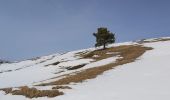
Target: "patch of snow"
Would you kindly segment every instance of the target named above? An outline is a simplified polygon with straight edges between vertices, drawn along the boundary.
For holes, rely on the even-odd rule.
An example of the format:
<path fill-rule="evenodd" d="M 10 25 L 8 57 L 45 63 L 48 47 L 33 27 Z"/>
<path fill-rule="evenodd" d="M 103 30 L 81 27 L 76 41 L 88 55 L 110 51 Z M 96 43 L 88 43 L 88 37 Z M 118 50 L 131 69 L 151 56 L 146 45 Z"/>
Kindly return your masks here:
<path fill-rule="evenodd" d="M 79 60 L 67 61 L 68 62 L 63 62 L 57 65 L 58 66 L 75 66 L 85 64 L 87 64 L 95 60 L 91 59 L 77 59 Z"/>
<path fill-rule="evenodd" d="M 93 55 L 94 59 L 95 58 L 101 57 L 98 55 Z"/>
<path fill-rule="evenodd" d="M 105 65 L 112 63 L 116 63 L 114 62 L 119 58 L 121 57 L 117 56 L 114 56 L 116 57 L 111 57 L 101 60 L 94 62 L 91 63 L 84 66 L 82 69 L 93 68 L 93 67 L 97 67 Z"/>
<path fill-rule="evenodd" d="M 119 52 L 107 52 L 106 54 L 110 55 L 111 53 L 111 55 L 114 54 L 119 54 Z"/>

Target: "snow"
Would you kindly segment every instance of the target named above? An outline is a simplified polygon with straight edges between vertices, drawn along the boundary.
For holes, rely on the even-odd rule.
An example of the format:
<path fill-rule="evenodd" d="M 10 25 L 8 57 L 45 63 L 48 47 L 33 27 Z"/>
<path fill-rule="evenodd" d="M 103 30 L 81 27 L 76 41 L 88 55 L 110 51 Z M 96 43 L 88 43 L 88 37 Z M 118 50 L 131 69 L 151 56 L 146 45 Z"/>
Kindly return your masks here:
<path fill-rule="evenodd" d="M 156 42 L 160 40 L 166 39 L 170 39 L 170 37 L 162 37 L 160 38 L 154 38 L 148 39 L 144 39 L 141 41 L 150 42 Z M 138 42 L 140 41 L 142 40 L 138 40 Z"/>
<path fill-rule="evenodd" d="M 110 55 L 111 53 L 111 55 L 114 54 L 119 54 L 119 52 L 107 52 L 106 54 Z"/>
<path fill-rule="evenodd" d="M 78 60 L 72 61 L 72 64 L 71 63 L 71 61 L 68 61 L 68 63 L 66 62 L 63 64 L 62 63 L 57 65 L 59 67 L 61 65 L 64 65 L 65 67 L 61 66 L 63 67 L 60 67 L 62 70 L 58 69 L 56 69 L 60 72 L 60 71 L 64 71 L 65 72 L 59 73 L 54 77 L 60 76 L 67 74 L 73 74 L 71 73 L 83 70 L 90 68 L 97 67 L 104 65 L 111 64 L 109 63 L 114 63 L 116 60 L 117 59 L 122 57 L 116 56 L 112 57 L 109 57 L 109 58 L 94 62 L 91 61 L 95 61 L 91 59 L 82 59 Z M 79 65 L 86 64 L 83 62 L 90 62 L 92 63 L 89 63 L 83 67 L 75 70 L 70 70 L 70 71 L 62 69 L 64 68 L 71 65 L 77 66 L 75 65 Z M 54 79 L 46 80 L 42 81 L 46 83 L 51 82 L 56 80 L 56 79 L 60 79 L 64 77 L 64 75 L 63 77 L 56 78 Z M 82 62 L 79 61 L 81 60 Z"/>
<path fill-rule="evenodd" d="M 101 57 L 98 55 L 93 55 L 94 59 L 95 58 Z"/>
<path fill-rule="evenodd" d="M 52 78 L 60 76 L 67 74 L 70 74 L 74 72 L 89 68 L 96 67 L 100 64 L 107 64 L 111 62 L 111 60 L 113 61 L 118 58 L 117 57 L 113 57 L 108 59 L 106 59 L 100 62 L 94 62 L 94 60 L 92 59 L 80 59 L 80 57 L 75 55 L 77 54 L 75 53 L 84 52 L 89 52 L 95 50 L 94 48 L 90 48 L 88 49 L 78 50 L 76 51 L 68 52 L 64 54 L 55 54 L 47 56 L 40 57 L 36 59 L 32 60 L 27 60 L 10 64 L 4 64 L 0 65 L 0 88 L 13 87 L 17 87 L 27 85 L 31 86 L 42 82 L 48 82 L 56 80 L 57 78 L 56 79 L 52 79 Z M 85 64 L 87 65 L 82 68 L 81 68 L 74 70 L 67 70 L 67 67 L 77 66 L 78 65 L 83 65 L 81 64 Z M 57 65 L 51 65 L 56 62 L 61 62 Z"/>
<path fill-rule="evenodd" d="M 0 72 L 6 72 L 7 70 L 7 73 L 10 69 L 10 71 L 14 71 L 20 69 L 30 67 L 35 65 L 36 64 L 41 64 L 41 63 L 49 60 L 56 56 L 59 56 L 59 54 L 52 54 L 54 55 L 45 56 L 35 60 L 27 60 L 19 62 L 13 63 L 9 63 L 8 65 L 8 63 L 0 65 Z"/>
<path fill-rule="evenodd" d="M 148 51 L 134 62 L 118 66 L 115 68 L 106 72 L 94 79 L 87 80 L 82 83 L 78 83 L 75 85 L 69 85 L 74 89 L 67 90 L 63 90 L 65 94 L 64 95 L 52 98 L 43 97 L 30 99 L 33 100 L 88 100 L 86 99 L 95 100 L 153 100 L 170 100 L 170 79 L 169 81 L 170 71 L 170 41 L 160 41 L 162 42 L 146 43 L 142 44 L 145 46 L 155 48 L 152 50 Z M 89 52 L 94 50 L 94 48 L 90 48 L 88 49 L 84 49 L 66 53 L 61 55 L 56 55 L 56 54 L 48 56 L 41 57 L 35 61 L 29 60 L 11 64 L 4 64 L 0 65 L 0 71 L 12 70 L 13 71 L 0 73 L 0 88 L 9 87 L 14 87 L 26 85 L 32 87 L 33 83 L 40 82 L 44 80 L 51 81 L 55 79 L 47 80 L 48 79 L 77 71 L 83 70 L 89 68 L 96 67 L 104 65 L 115 62 L 115 60 L 121 57 L 117 56 L 111 57 L 103 60 L 94 62 L 94 59 L 81 59 L 75 54 L 81 52 Z M 5 96 L 4 92 L 0 91 L 0 100 L 31 100 L 23 96 L 14 96 L 9 94 Z M 88 64 L 81 68 L 73 71 L 69 71 L 65 69 L 61 69 L 60 66 L 74 66 L 82 64 Z M 124 43 L 121 43 L 110 45 L 110 47 L 114 46 L 127 45 L 136 45 L 136 42 L 128 42 Z M 40 87 L 35 87 L 41 90 L 44 89 L 50 89 L 52 86 Z M 62 62 L 57 65 L 48 65 L 56 62 Z M 61 71 L 65 71 L 56 75 L 55 73 Z M 19 68 L 23 68 L 19 70 L 14 70 Z M 163 38 L 168 38 L 167 36 Z M 149 41 L 153 39 L 147 40 Z"/>
<path fill-rule="evenodd" d="M 169 60 L 170 56 L 170 52 L 166 52 L 170 50 L 170 42 L 158 42 L 156 43 L 149 43 L 145 45 L 147 46 L 155 48 L 154 49 L 145 53 L 140 59 L 135 62 L 119 66 L 115 69 L 109 71 L 100 76 L 93 80 L 90 80 L 87 82 L 73 86 L 73 90 L 67 92 L 67 94 L 59 97 L 58 96 L 57 100 L 84 100 L 88 99 L 97 100 L 128 100 L 170 100 L 170 82 L 169 78 L 170 74 L 170 64 Z"/>
<path fill-rule="evenodd" d="M 76 66 L 82 64 L 87 64 L 95 60 L 92 59 L 80 59 L 72 61 L 63 62 L 57 65 L 60 66 Z"/>
<path fill-rule="evenodd" d="M 95 67 L 106 65 L 112 63 L 114 63 L 116 60 L 117 59 L 121 57 L 117 56 L 113 56 L 115 57 L 110 57 L 102 60 L 91 63 L 83 67 L 83 69 L 85 69 Z"/>

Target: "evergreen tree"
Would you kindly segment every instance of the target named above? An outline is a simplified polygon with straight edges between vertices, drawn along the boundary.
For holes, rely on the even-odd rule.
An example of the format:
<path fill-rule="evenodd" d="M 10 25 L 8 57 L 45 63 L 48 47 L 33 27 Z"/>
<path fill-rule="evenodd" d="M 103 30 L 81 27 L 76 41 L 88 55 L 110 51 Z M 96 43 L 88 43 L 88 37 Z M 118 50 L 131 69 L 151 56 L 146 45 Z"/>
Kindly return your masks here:
<path fill-rule="evenodd" d="M 104 27 L 100 27 L 99 29 L 98 27 L 97 33 L 93 33 L 93 34 L 96 38 L 96 42 L 95 47 L 102 46 L 103 44 L 103 49 L 106 49 L 106 46 L 111 43 L 114 43 L 115 41 L 115 34 L 114 34 L 107 30 L 108 29 Z"/>

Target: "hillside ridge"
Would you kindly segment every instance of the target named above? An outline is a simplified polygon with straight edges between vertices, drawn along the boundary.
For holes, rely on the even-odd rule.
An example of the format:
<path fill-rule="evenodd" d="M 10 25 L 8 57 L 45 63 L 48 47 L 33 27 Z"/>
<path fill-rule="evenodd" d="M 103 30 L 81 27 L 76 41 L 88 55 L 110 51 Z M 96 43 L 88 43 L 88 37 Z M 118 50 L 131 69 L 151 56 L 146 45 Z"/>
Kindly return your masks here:
<path fill-rule="evenodd" d="M 22 98 L 28 98 L 50 97 L 54 97 L 61 95 L 65 95 L 65 91 L 72 90 L 73 84 L 79 84 L 87 80 L 91 79 L 95 80 L 98 75 L 102 75 L 105 71 L 114 70 L 115 67 L 125 65 L 128 63 L 136 62 L 136 60 L 146 52 L 149 51 L 153 51 L 154 48 L 147 45 L 148 44 L 165 43 L 169 41 L 170 37 L 163 37 L 161 38 L 145 39 L 134 42 L 118 43 L 109 45 L 106 50 L 100 50 L 100 48 L 92 48 L 74 51 L 59 55 L 57 54 L 46 56 L 14 63 L 6 63 L 0 65 L 0 74 L 4 78 L 0 78 L 1 83 L 0 88 L 1 92 L 5 91 L 4 92 L 7 96 L 11 94 L 15 97 L 15 95 L 22 95 Z M 15 80 L 15 84 L 13 81 L 11 80 Z"/>

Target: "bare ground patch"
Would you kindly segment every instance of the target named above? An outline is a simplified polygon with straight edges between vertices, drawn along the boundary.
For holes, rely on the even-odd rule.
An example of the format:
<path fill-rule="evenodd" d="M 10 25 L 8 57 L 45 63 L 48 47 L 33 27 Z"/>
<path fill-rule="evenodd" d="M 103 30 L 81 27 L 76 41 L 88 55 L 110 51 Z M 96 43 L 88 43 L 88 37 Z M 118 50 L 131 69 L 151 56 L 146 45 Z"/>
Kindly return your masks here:
<path fill-rule="evenodd" d="M 10 94 L 9 93 L 13 95 L 22 95 L 28 98 L 32 98 L 45 97 L 45 96 L 48 97 L 55 97 L 61 95 L 65 94 L 64 93 L 59 91 L 55 89 L 56 90 L 38 90 L 35 88 L 30 88 L 26 86 L 22 87 L 21 87 L 17 90 L 12 90 L 12 88 L 8 88 L 0 89 L 1 90 L 5 92 L 6 94 Z"/>
<path fill-rule="evenodd" d="M 52 87 L 52 89 L 71 89 L 71 87 L 67 86 L 54 86 L 56 87 Z"/>

